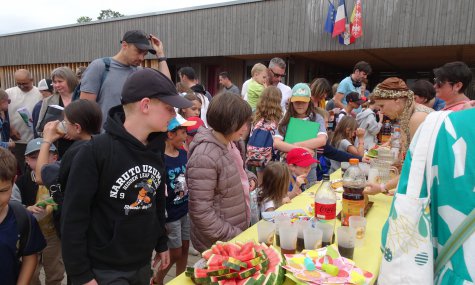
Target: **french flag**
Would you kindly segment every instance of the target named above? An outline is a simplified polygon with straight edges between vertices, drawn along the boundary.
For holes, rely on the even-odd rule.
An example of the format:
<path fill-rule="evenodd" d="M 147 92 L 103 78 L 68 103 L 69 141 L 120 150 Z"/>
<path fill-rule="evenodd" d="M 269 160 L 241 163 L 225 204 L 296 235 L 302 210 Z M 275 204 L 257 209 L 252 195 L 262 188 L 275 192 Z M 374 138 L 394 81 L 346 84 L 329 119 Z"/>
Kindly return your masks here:
<path fill-rule="evenodd" d="M 332 36 L 333 37 L 337 36 L 344 32 L 345 32 L 346 16 L 345 5 L 345 1 L 343 0 L 339 0 L 339 5 L 337 9 L 334 26 Z"/>

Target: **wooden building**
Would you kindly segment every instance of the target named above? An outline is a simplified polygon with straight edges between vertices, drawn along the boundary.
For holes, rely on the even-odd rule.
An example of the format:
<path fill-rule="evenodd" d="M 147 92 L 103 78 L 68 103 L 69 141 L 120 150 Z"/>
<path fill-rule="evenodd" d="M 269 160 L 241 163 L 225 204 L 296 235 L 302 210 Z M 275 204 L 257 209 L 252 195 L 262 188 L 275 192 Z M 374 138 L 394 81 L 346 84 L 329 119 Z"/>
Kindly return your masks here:
<path fill-rule="evenodd" d="M 370 78 L 370 86 L 389 76 L 396 75 L 409 80 L 420 78 L 432 78 L 432 69 L 451 61 L 461 60 L 475 69 L 475 1 L 467 0 L 448 1 L 444 0 L 362 0 L 363 36 L 350 46 L 340 45 L 337 40 L 323 30 L 329 3 L 324 0 L 243 0 L 201 7 L 123 17 L 123 18 L 30 31 L 0 36 L 0 82 L 3 89 L 14 85 L 13 74 L 17 68 L 26 68 L 33 72 L 35 81 L 48 77 L 53 68 L 65 65 L 74 68 L 81 65 L 86 65 L 95 58 L 114 55 L 120 49 L 119 42 L 126 30 L 140 29 L 158 36 L 164 43 L 169 64 L 173 77 L 181 66 L 191 66 L 196 69 L 201 80 L 212 93 L 218 90 L 217 73 L 228 70 L 234 83 L 239 86 L 249 75 L 250 68 L 257 62 L 267 63 L 274 56 L 283 57 L 288 63 L 286 83 L 308 82 L 317 77 L 325 77 L 334 83 L 349 75 L 356 61 L 365 60 L 372 65 L 374 72 Z M 157 65 L 156 59 L 149 56 L 143 65 L 152 67 Z M 351 15 L 355 0 L 347 0 L 347 14 Z M 469 94 L 474 97 L 473 83 Z"/>

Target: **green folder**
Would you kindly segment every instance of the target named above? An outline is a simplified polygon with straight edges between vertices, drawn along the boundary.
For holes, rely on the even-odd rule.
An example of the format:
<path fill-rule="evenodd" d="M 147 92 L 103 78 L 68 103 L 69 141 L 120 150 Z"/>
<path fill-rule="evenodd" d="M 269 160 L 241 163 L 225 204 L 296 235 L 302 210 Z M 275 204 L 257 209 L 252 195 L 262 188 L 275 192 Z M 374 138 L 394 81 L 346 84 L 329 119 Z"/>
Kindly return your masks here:
<path fill-rule="evenodd" d="M 314 122 L 315 121 L 304 120 L 296 118 L 291 117 L 288 125 L 284 141 L 290 144 L 305 141 L 311 139 L 316 138 L 318 133 L 320 129 L 320 123 Z"/>

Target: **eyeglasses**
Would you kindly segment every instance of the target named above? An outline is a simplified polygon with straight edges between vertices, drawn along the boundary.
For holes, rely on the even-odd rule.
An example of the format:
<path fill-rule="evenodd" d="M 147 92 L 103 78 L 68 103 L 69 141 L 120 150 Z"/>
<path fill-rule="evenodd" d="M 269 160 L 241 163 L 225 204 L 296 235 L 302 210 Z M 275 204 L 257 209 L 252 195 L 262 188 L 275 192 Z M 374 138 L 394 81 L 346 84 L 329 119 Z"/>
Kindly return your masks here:
<path fill-rule="evenodd" d="M 27 82 L 29 83 L 19 83 L 17 82 L 16 84 L 18 87 L 23 86 L 27 86 L 31 83 Z"/>
<path fill-rule="evenodd" d="M 274 77 L 277 78 L 281 77 L 285 77 L 286 76 L 285 72 L 284 74 L 280 74 L 275 72 L 271 70 L 270 70 Z"/>
<path fill-rule="evenodd" d="M 434 84 L 439 88 L 441 88 L 443 86 L 447 83 L 452 84 L 454 84 L 454 82 L 448 81 L 443 81 L 437 78 L 434 78 Z"/>

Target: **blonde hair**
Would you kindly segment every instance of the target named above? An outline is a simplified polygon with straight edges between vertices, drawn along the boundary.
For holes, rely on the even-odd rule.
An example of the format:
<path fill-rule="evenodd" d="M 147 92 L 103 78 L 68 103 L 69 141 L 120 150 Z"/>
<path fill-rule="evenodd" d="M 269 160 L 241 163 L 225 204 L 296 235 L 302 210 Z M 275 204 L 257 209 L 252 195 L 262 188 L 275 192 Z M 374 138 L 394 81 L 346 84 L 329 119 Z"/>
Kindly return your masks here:
<path fill-rule="evenodd" d="M 254 65 L 251 70 L 251 76 L 254 76 L 262 72 L 267 70 L 267 67 L 261 63 L 258 63 Z"/>
<path fill-rule="evenodd" d="M 266 201 L 274 201 L 275 208 L 279 207 L 282 203 L 282 201 L 286 196 L 289 188 L 290 182 L 290 172 L 287 164 L 280 162 L 271 162 L 267 164 L 263 172 L 263 178 L 260 191 L 258 194 L 258 202 L 262 203 Z"/>
<path fill-rule="evenodd" d="M 257 103 L 256 108 L 255 116 L 252 124 L 258 123 L 257 122 L 262 119 L 270 121 L 274 121 L 277 125 L 278 124 L 283 115 L 282 107 L 281 106 L 282 94 L 279 88 L 272 86 L 268 86 L 270 87 L 265 88 L 262 93 Z"/>
<path fill-rule="evenodd" d="M 341 141 L 341 140 L 346 139 L 350 141 L 351 143 L 355 143 L 352 137 L 348 134 L 348 128 L 352 134 L 358 127 L 358 125 L 357 120 L 350 116 L 344 116 L 339 122 L 337 125 L 332 138 L 331 143 L 332 146 L 337 147 Z"/>

